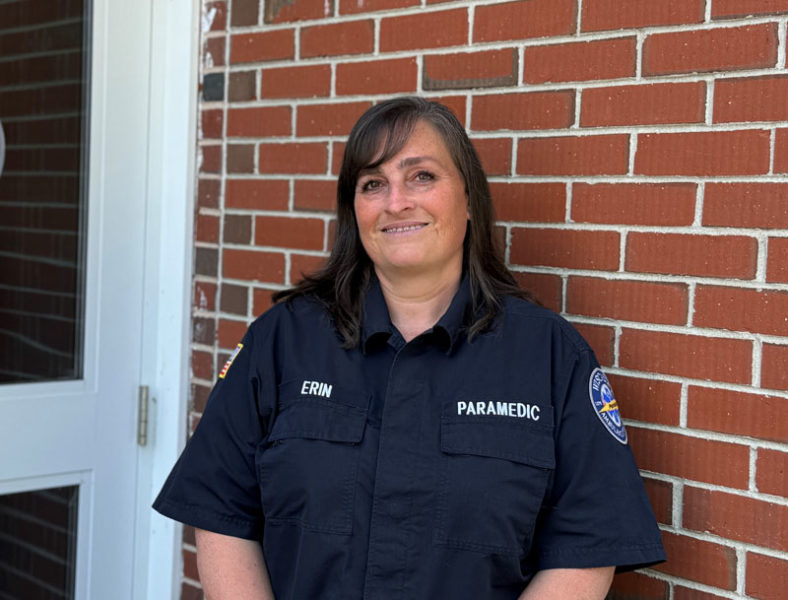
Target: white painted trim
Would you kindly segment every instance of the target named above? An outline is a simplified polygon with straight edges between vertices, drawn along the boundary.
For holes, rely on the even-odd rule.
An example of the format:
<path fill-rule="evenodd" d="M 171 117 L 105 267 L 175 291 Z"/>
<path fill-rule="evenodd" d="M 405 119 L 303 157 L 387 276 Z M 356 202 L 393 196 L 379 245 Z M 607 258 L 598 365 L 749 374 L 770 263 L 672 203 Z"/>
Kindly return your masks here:
<path fill-rule="evenodd" d="M 149 148 L 149 178 L 147 195 L 145 281 L 141 385 L 149 385 L 151 401 L 148 445 L 139 451 L 139 479 L 133 598 L 140 600 L 150 598 L 179 599 L 182 571 L 181 526 L 151 510 L 151 504 L 184 445 L 186 436 L 186 410 L 189 391 L 189 356 L 195 162 L 197 93 L 197 66 L 199 58 L 199 3 L 194 0 L 169 0 L 153 3 L 151 34 Z"/>

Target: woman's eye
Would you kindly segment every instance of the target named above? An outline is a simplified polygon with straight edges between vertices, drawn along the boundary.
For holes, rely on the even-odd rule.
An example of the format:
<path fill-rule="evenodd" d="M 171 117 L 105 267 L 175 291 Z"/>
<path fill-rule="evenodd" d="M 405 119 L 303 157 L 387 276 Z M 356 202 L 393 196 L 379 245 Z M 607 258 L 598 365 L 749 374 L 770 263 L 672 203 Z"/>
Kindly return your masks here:
<path fill-rule="evenodd" d="M 368 191 L 372 191 L 378 189 L 382 185 L 380 181 L 376 180 L 368 180 L 360 183 L 360 188 L 362 192 Z"/>
<path fill-rule="evenodd" d="M 425 182 L 434 180 L 434 175 L 431 173 L 426 171 L 422 171 L 418 173 L 417 172 L 416 178 L 418 181 Z"/>

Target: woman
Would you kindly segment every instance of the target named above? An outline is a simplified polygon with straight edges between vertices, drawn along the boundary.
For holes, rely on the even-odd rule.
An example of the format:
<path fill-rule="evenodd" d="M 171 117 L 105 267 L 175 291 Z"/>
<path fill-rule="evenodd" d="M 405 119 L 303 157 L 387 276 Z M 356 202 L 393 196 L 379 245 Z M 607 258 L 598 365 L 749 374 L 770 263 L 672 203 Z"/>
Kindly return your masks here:
<path fill-rule="evenodd" d="M 564 319 L 527 301 L 494 248 L 492 207 L 485 173 L 461 125 L 446 107 L 417 98 L 400 98 L 378 104 L 363 115 L 350 134 L 338 182 L 337 239 L 325 269 L 275 298 L 279 303 L 256 321 L 220 374 L 202 420 L 156 502 L 158 511 L 197 527 L 198 567 L 208 598 L 347 599 L 602 599 L 616 567 L 628 569 L 664 560 L 660 536 L 635 465 L 609 384 L 587 344 Z"/>

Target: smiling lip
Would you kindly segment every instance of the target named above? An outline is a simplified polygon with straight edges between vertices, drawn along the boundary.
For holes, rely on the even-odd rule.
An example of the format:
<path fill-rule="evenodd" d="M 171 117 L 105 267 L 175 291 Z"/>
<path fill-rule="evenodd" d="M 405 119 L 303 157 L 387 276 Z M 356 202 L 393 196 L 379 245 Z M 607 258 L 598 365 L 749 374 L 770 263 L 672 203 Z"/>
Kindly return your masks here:
<path fill-rule="evenodd" d="M 427 223 L 411 222 L 406 223 L 402 223 L 386 226 L 380 229 L 382 232 L 388 234 L 397 234 L 406 233 L 419 230 L 427 226 Z"/>

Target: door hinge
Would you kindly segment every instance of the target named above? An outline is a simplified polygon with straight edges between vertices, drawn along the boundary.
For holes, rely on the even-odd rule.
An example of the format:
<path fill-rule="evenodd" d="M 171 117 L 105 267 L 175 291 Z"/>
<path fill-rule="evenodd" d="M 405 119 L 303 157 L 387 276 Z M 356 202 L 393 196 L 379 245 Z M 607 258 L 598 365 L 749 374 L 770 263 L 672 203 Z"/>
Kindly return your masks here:
<path fill-rule="evenodd" d="M 149 387 L 144 385 L 139 386 L 138 401 L 138 413 L 137 436 L 137 441 L 139 446 L 146 446 L 148 437 L 148 418 L 149 396 Z"/>

